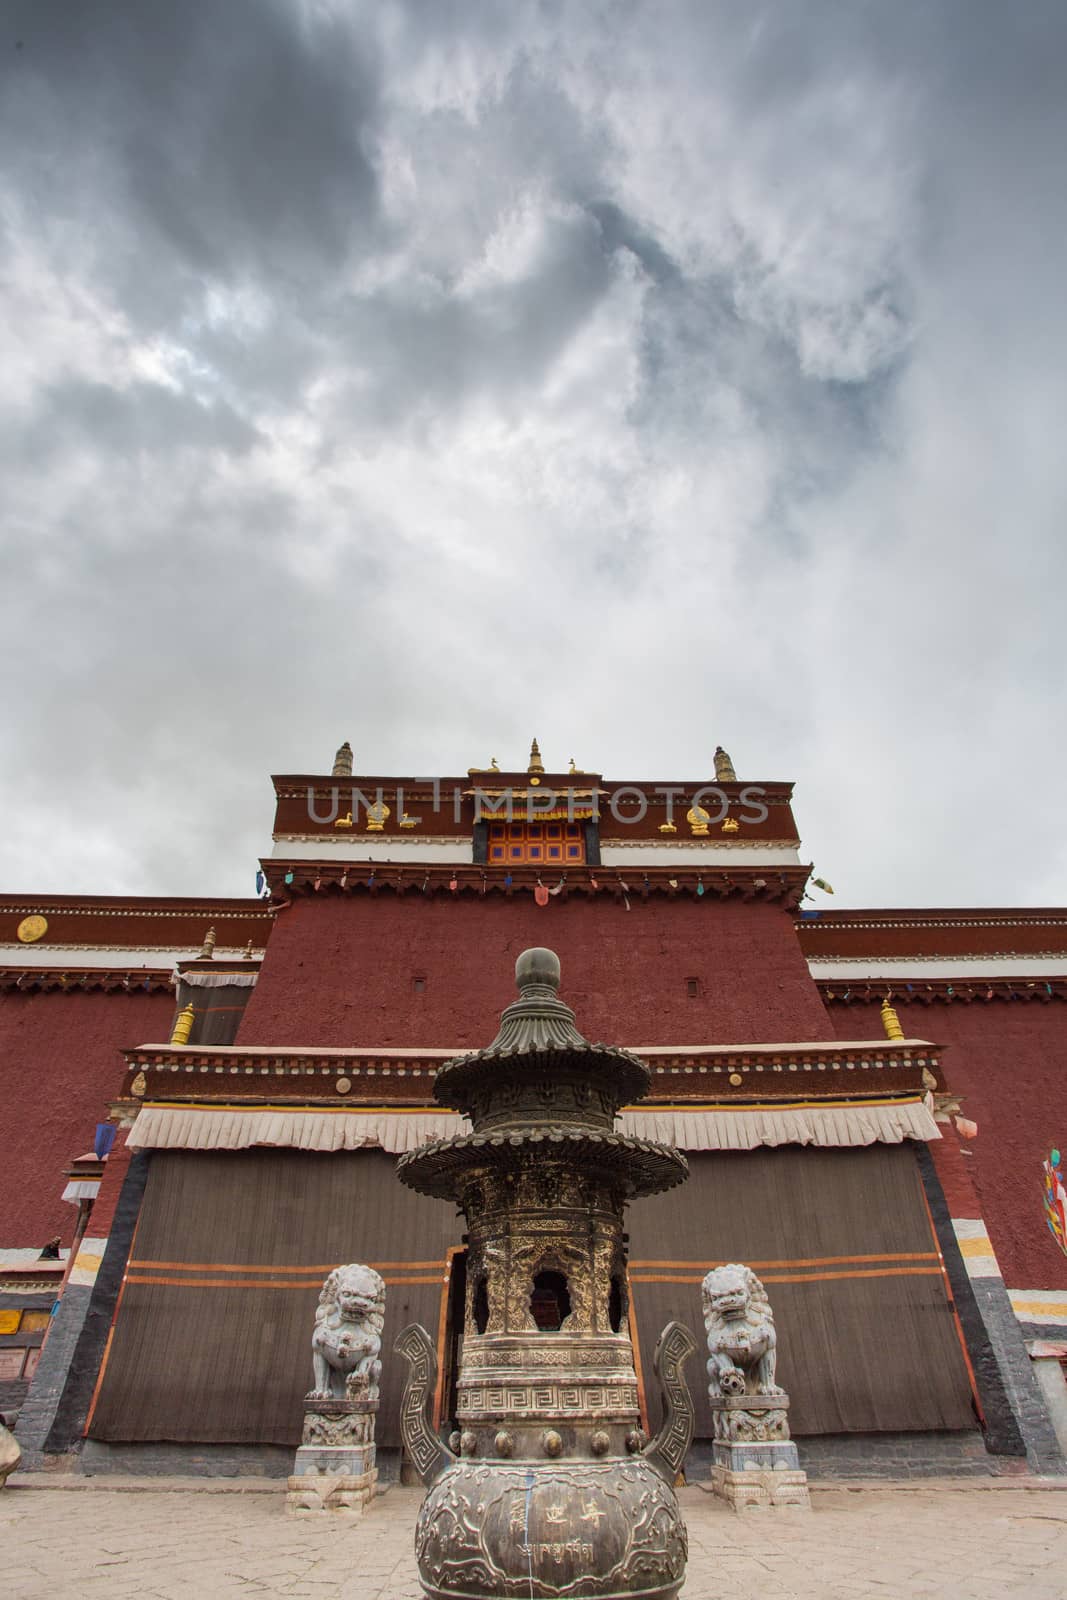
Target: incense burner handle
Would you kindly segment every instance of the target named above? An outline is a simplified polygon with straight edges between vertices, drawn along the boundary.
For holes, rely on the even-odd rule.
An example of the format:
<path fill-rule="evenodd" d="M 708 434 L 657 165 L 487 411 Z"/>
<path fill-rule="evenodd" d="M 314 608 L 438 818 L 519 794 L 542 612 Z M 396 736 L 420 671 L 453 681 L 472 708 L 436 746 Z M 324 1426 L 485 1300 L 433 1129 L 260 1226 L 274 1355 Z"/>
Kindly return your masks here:
<path fill-rule="evenodd" d="M 410 1363 L 401 1405 L 400 1426 L 402 1439 L 423 1484 L 428 1486 L 448 1467 L 458 1459 L 444 1444 L 431 1426 L 428 1413 L 437 1381 L 437 1360 L 434 1345 L 426 1329 L 417 1323 L 411 1323 L 399 1334 L 393 1349 Z"/>
<path fill-rule="evenodd" d="M 683 1371 L 684 1364 L 697 1349 L 697 1344 L 688 1328 L 680 1322 L 672 1321 L 666 1325 L 658 1341 L 653 1361 L 654 1369 L 660 1385 L 663 1404 L 664 1418 L 660 1431 L 643 1452 L 643 1457 L 668 1484 L 673 1486 L 682 1467 L 693 1437 L 695 1416 L 693 1402 Z"/>

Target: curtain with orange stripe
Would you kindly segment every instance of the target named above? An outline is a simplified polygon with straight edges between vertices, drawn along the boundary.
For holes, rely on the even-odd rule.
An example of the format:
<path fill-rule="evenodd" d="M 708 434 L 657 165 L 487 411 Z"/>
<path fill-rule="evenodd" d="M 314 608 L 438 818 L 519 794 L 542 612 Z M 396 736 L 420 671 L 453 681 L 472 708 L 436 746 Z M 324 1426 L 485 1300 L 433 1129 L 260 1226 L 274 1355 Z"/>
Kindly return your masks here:
<path fill-rule="evenodd" d="M 724 1261 L 745 1262 L 763 1279 L 774 1310 L 779 1342 L 779 1380 L 791 1395 L 791 1424 L 795 1434 L 953 1430 L 977 1427 L 966 1366 L 911 1144 L 841 1150 L 779 1149 L 690 1155 L 691 1180 L 673 1192 L 638 1203 L 629 1213 L 631 1244 L 630 1283 L 645 1364 L 651 1425 L 658 1426 L 659 1410 L 648 1356 L 664 1323 L 678 1317 L 704 1340 L 699 1287 L 707 1269 Z M 697 1436 L 712 1434 L 702 1359 L 693 1358 L 689 1373 L 697 1404 Z"/>
<path fill-rule="evenodd" d="M 310 1341 L 319 1290 L 327 1273 L 339 1263 L 362 1260 L 381 1272 L 388 1286 L 378 1443 L 396 1447 L 403 1364 L 390 1354 L 396 1334 L 413 1319 L 437 1331 L 448 1248 L 460 1241 L 454 1208 L 416 1195 L 396 1181 L 394 1157 L 376 1150 L 329 1154 L 256 1149 L 234 1152 L 154 1152 L 148 1183 L 88 1433 L 100 1440 L 298 1444 L 302 1425 L 302 1398 L 312 1384 Z"/>

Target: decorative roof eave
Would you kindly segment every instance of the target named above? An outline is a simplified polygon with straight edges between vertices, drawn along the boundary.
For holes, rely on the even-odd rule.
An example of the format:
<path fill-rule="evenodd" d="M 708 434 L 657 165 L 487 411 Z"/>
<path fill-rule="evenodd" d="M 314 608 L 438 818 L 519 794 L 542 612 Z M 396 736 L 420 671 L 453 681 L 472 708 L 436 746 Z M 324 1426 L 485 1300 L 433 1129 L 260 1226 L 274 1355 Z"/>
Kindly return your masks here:
<path fill-rule="evenodd" d="M 857 929 L 912 927 L 1056 926 L 1067 928 L 1067 908 L 963 908 L 828 910 L 820 909 L 806 912 L 803 924 L 804 933 L 831 933 L 842 928 Z"/>
<path fill-rule="evenodd" d="M 149 992 L 170 991 L 174 985 L 171 968 L 74 968 L 8 967 L 0 968 L 0 992 L 13 990 L 45 992 L 52 991 L 71 992 L 95 990 L 109 992 Z"/>
<path fill-rule="evenodd" d="M 511 897 L 543 885 L 561 899 L 576 894 L 589 898 L 608 897 L 632 903 L 653 896 L 698 898 L 707 893 L 720 898 L 758 899 L 781 902 L 791 910 L 798 906 L 812 868 L 808 865 L 754 866 L 709 862 L 707 866 L 649 865 L 627 870 L 625 878 L 619 868 L 590 866 L 550 867 L 424 863 L 353 862 L 266 858 L 260 864 L 273 896 L 272 911 L 276 912 L 297 895 L 312 893 L 452 894 L 470 898 L 493 893 Z"/>
<path fill-rule="evenodd" d="M 531 774 L 523 768 L 514 770 L 492 769 L 474 770 L 460 774 L 421 775 L 385 774 L 275 774 L 270 778 L 277 794 L 302 796 L 310 787 L 324 791 L 336 788 L 403 788 L 406 794 L 414 795 L 417 790 L 432 792 L 435 784 L 442 790 L 455 786 L 464 790 L 477 786 L 486 792 L 489 784 L 496 790 L 505 787 L 529 787 Z M 743 790 L 757 787 L 773 801 L 788 802 L 792 797 L 795 785 L 792 780 L 771 780 L 756 778 L 721 780 L 707 774 L 687 780 L 675 778 L 668 780 L 609 778 L 598 772 L 590 770 L 577 772 L 537 772 L 542 787 L 601 789 L 608 792 L 630 787 L 655 796 L 668 788 L 691 792 L 714 786 L 731 798 L 738 798 Z"/>
<path fill-rule="evenodd" d="M 940 979 L 928 980 L 856 979 L 815 980 L 821 996 L 827 1004 L 880 1004 L 888 996 L 896 1008 L 905 1003 L 926 1005 L 1002 1001 L 1040 1001 L 1067 1000 L 1067 979 L 985 978 L 975 976 L 956 980 Z"/>
<path fill-rule="evenodd" d="M 174 1045 L 159 1043 L 125 1049 L 127 1097 L 135 1074 L 145 1074 L 145 1094 L 170 1101 L 266 1100 L 291 1104 L 395 1102 L 430 1104 L 434 1078 L 447 1061 L 465 1053 L 455 1049 L 321 1048 Z M 854 1101 L 922 1091 L 924 1070 L 939 1076 L 939 1047 L 921 1039 L 730 1046 L 632 1046 L 627 1053 L 647 1062 L 652 1072 L 652 1101 L 727 1103 L 758 1101 L 816 1101 L 844 1097 Z"/>
<path fill-rule="evenodd" d="M 35 913 L 54 914 L 61 911 L 74 915 L 140 917 L 189 917 L 199 921 L 206 917 L 243 919 L 267 916 L 262 900 L 253 898 L 167 897 L 133 897 L 78 895 L 8 895 L 0 898 L 0 914 L 6 913 L 22 915 Z"/>

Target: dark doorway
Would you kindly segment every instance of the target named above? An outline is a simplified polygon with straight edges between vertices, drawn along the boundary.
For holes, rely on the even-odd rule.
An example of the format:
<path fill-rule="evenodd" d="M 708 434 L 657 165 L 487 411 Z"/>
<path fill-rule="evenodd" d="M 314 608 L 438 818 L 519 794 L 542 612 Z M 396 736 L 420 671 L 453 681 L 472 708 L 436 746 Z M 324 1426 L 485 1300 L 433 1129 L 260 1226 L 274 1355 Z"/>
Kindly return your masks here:
<path fill-rule="evenodd" d="M 467 1250 L 457 1249 L 451 1252 L 440 1387 L 440 1411 L 437 1421 L 438 1426 L 445 1424 L 451 1429 L 456 1425 L 456 1393 L 465 1324 L 467 1273 Z"/>
<path fill-rule="evenodd" d="M 546 1270 L 535 1274 L 530 1304 L 531 1313 L 539 1331 L 560 1331 L 564 1320 L 570 1315 L 571 1305 L 566 1277 L 558 1271 Z"/>
<path fill-rule="evenodd" d="M 622 1281 L 618 1274 L 614 1274 L 611 1278 L 609 1300 L 609 1320 L 611 1329 L 615 1334 L 621 1331 L 625 1308 Z"/>

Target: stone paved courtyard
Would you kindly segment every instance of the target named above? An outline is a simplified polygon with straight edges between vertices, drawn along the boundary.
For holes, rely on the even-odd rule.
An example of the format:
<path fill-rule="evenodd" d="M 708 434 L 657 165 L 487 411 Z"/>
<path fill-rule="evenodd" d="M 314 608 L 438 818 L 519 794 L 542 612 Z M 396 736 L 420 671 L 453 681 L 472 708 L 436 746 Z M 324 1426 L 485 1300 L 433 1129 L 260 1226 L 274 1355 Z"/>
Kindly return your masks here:
<path fill-rule="evenodd" d="M 340 1600 L 420 1600 L 412 1553 L 412 1528 L 420 1497 L 418 1490 L 391 1488 L 360 1523 L 324 1526 L 285 1517 L 281 1484 L 121 1487 L 95 1480 L 62 1483 L 22 1477 L 0 1494 L 0 1545 L 4 1593 L 16 1600 L 95 1600 L 230 1600 L 239 1597 L 336 1597 Z M 1067 1487 L 1016 1484 L 815 1490 L 813 1513 L 755 1513 L 738 1518 L 695 1487 L 680 1491 L 691 1540 L 685 1600 L 727 1596 L 734 1600 L 790 1600 L 912 1597 L 995 1600 L 1009 1595 L 1061 1600 L 1067 1595 Z"/>

